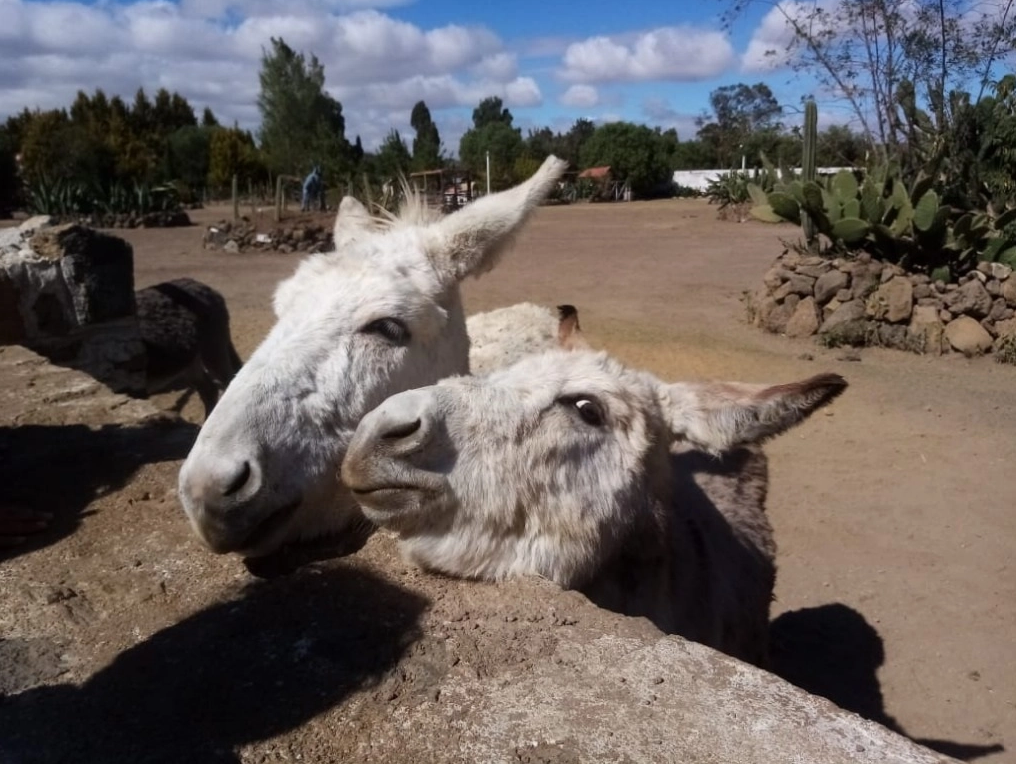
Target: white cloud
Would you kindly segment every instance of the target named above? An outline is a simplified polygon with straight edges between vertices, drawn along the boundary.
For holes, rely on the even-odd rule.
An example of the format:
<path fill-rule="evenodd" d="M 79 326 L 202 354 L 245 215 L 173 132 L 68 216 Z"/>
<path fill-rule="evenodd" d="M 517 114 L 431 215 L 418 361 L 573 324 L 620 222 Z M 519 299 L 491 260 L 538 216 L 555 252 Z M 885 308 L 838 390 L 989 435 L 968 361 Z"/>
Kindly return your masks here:
<path fill-rule="evenodd" d="M 296 0 L 282 4 L 268 0 L 141 0 L 132 3 L 0 0 L 0 118 L 24 109 L 68 106 L 79 89 L 91 92 L 97 88 L 129 100 L 142 85 L 149 94 L 162 87 L 182 93 L 198 111 L 208 104 L 222 121 L 253 129 L 259 121 L 256 104 L 260 58 L 271 37 L 283 37 L 292 48 L 316 55 L 325 68 L 326 87 L 342 101 L 351 137 L 362 128 L 365 147 L 375 147 L 391 125 L 407 124 L 411 105 L 424 98 L 432 110 L 474 105 L 485 96 L 498 95 L 515 110 L 541 104 L 543 98 L 536 80 L 519 74 L 517 59 L 491 30 L 481 27 L 450 25 L 427 29 L 389 16 L 376 9 L 402 4 L 404 0 Z"/>
<path fill-rule="evenodd" d="M 500 81 L 508 81 L 516 77 L 518 72 L 518 63 L 516 55 L 508 52 L 500 52 L 486 57 L 473 67 L 473 72 L 480 77 Z"/>
<path fill-rule="evenodd" d="M 718 31 L 683 26 L 661 28 L 637 35 L 631 41 L 619 38 L 595 37 L 569 45 L 563 57 L 564 68 L 560 73 L 565 80 L 582 83 L 661 80 L 672 81 L 695 81 L 709 78 L 723 72 L 735 59 L 733 49 L 726 35 Z"/>
<path fill-rule="evenodd" d="M 669 102 L 664 99 L 655 97 L 646 99 L 642 105 L 643 112 L 652 126 L 659 126 L 665 129 L 675 128 L 680 140 L 693 140 L 697 133 L 696 115 L 679 112 L 672 108 Z"/>
<path fill-rule="evenodd" d="M 388 108 L 406 107 L 407 112 L 419 100 L 424 100 L 432 110 L 461 106 L 474 106 L 487 96 L 500 96 L 506 106 L 515 108 L 536 106 L 543 102 L 538 85 L 529 77 L 520 77 L 506 83 L 487 81 L 465 82 L 451 75 L 435 76 L 418 76 L 395 82 L 379 82 L 362 86 L 333 88 L 331 92 L 344 104 L 362 104 Z"/>
<path fill-rule="evenodd" d="M 580 108 L 592 108 L 600 103 L 599 93 L 596 88 L 590 85 L 582 84 L 576 84 L 571 86 L 561 95 L 560 100 L 561 104 L 569 107 Z"/>
<path fill-rule="evenodd" d="M 800 0 L 782 0 L 770 9 L 759 24 L 741 58 L 741 70 L 745 73 L 761 73 L 773 71 L 789 64 L 793 57 L 796 38 L 792 23 L 795 19 L 817 36 L 829 33 L 842 33 L 847 31 L 844 19 L 836 14 L 836 3 L 832 0 L 818 0 L 814 2 L 804 2 Z M 905 15 L 912 10 L 912 0 L 904 0 L 898 5 Z"/>

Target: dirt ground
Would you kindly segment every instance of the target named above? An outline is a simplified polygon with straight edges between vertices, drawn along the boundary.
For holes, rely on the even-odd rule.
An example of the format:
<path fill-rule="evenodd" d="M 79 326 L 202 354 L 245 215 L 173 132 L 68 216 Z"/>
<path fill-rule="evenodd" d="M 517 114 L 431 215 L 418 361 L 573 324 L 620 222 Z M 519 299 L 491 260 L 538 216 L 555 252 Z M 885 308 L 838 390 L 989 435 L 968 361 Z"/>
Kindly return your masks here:
<path fill-rule="evenodd" d="M 763 333 L 745 324 L 740 296 L 756 286 L 792 228 L 718 221 L 715 208 L 693 199 L 661 202 L 543 208 L 498 269 L 465 285 L 467 313 L 523 301 L 576 304 L 583 329 L 593 343 L 669 379 L 721 378 L 765 382 L 787 381 L 827 370 L 844 374 L 851 386 L 836 404 L 769 446 L 771 477 L 769 509 L 780 548 L 773 632 L 778 654 L 808 653 L 811 662 L 786 662 L 783 674 L 792 681 L 950 755 L 987 762 L 1016 762 L 1016 483 L 1011 466 L 1016 462 L 1016 369 L 984 359 L 931 358 L 872 348 L 852 355 Z M 239 561 L 209 555 L 194 539 L 174 498 L 175 475 L 194 430 L 164 441 L 157 452 L 123 434 L 98 437 L 85 457 L 60 445 L 56 423 L 40 411 L 17 422 L 30 425 L 7 449 L 47 455 L 20 472 L 9 496 L 29 500 L 50 480 L 46 500 L 59 516 L 52 534 L 0 561 L 0 694 L 0 709 L 42 686 L 54 692 L 87 679 L 109 662 L 115 667 L 150 639 L 220 607 L 251 579 Z M 229 303 L 235 345 L 246 359 L 273 323 L 271 296 L 276 283 L 295 269 L 297 255 L 217 253 L 201 249 L 203 226 L 229 214 L 225 207 L 191 211 L 194 228 L 116 231 L 134 245 L 137 289 L 180 274 L 195 277 L 222 291 Z M 354 561 L 348 572 L 359 583 L 345 599 L 377 601 L 360 593 L 376 576 Z M 52 472 L 71 459 L 88 478 L 61 485 Z M 258 610 L 249 608 L 231 629 L 259 629 Z M 338 594 L 303 580 L 318 601 Z M 189 636 L 178 644 L 180 656 L 202 645 Z M 184 413 L 200 422 L 200 404 L 192 399 Z M 244 668 L 228 658 L 218 677 Z M 260 605 L 266 614 L 283 605 L 269 598 Z M 48 694 L 23 707 L 47 708 Z M 34 666 L 29 676 L 19 676 L 17 665 Z M 14 424 L 0 407 L 0 427 Z M 398 621 L 397 608 L 388 602 L 384 611 Z M 168 407 L 174 397 L 161 395 L 155 403 Z M 171 672 L 163 666 L 154 676 L 164 681 Z M 418 597 L 402 604 L 419 611 Z"/>

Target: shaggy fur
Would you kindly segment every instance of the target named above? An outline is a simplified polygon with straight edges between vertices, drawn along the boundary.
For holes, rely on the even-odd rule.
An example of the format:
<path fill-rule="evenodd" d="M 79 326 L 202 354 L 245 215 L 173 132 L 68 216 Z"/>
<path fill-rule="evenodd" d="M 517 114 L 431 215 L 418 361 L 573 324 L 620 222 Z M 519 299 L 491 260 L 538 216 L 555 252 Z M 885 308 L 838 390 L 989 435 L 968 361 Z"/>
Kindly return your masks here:
<path fill-rule="evenodd" d="M 549 349 L 559 346 L 570 349 L 588 346 L 579 327 L 577 309 L 571 305 L 558 306 L 557 316 L 549 308 L 529 303 L 522 303 L 474 315 L 467 318 L 467 330 L 470 340 L 470 372 L 475 375 L 483 375 L 495 369 L 506 367 L 536 350 Z"/>
<path fill-rule="evenodd" d="M 309 256 L 277 290 L 273 301 L 278 322 L 237 375 L 206 422 L 180 472 L 179 496 L 196 534 L 214 551 L 261 557 L 289 542 L 345 532 L 362 519 L 359 507 L 336 476 L 348 442 L 361 417 L 391 394 L 469 371 L 469 344 L 458 283 L 468 275 L 480 275 L 494 267 L 524 223 L 561 177 L 567 163 L 550 156 L 531 179 L 515 188 L 482 198 L 445 217 L 433 216 L 412 193 L 398 216 L 376 217 L 351 197 L 342 201 L 335 225 L 336 252 Z"/>
<path fill-rule="evenodd" d="M 775 574 L 775 544 L 764 512 L 768 469 L 759 444 L 796 424 L 841 393 L 846 382 L 833 374 L 778 387 L 734 383 L 665 384 L 645 372 L 628 369 L 602 352 L 557 350 L 535 355 L 483 377 L 459 377 L 396 395 L 363 418 L 347 450 L 341 473 L 371 520 L 397 532 L 408 557 L 425 568 L 463 577 L 495 580 L 533 574 L 579 590 L 607 608 L 651 618 L 661 627 L 758 664 L 764 660 L 769 609 Z"/>
<path fill-rule="evenodd" d="M 221 391 L 225 389 L 243 364 L 231 340 L 229 313 L 223 296 L 207 285 L 190 278 L 179 278 L 139 290 L 136 294 L 137 318 L 147 357 L 147 390 L 150 395 L 176 389 L 184 389 L 188 391 L 177 404 L 178 410 L 185 403 L 191 391 L 196 390 L 203 402 L 207 419 L 216 403 Z"/>

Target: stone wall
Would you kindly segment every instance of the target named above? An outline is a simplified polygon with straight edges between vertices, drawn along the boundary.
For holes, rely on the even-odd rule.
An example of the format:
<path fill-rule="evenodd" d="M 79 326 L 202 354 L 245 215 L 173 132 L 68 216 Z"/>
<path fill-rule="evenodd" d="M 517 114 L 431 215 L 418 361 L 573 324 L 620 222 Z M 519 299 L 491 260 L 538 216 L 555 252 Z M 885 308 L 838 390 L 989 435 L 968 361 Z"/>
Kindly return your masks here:
<path fill-rule="evenodd" d="M 333 239 L 332 230 L 321 225 L 299 224 L 286 227 L 278 226 L 267 232 L 258 232 L 256 224 L 246 217 L 241 217 L 237 222 L 222 220 L 208 228 L 203 239 L 204 249 L 218 249 L 234 253 L 250 251 L 275 251 L 285 254 L 297 252 L 304 253 L 323 252 L 331 250 Z"/>
<path fill-rule="evenodd" d="M 56 363 L 86 372 L 118 392 L 141 396 L 145 393 L 146 356 L 136 316 L 133 275 L 133 249 L 127 242 L 76 224 L 52 225 L 52 219 L 43 216 L 30 219 L 17 228 L 0 229 L 0 345 L 20 344 L 35 350 Z"/>
<path fill-rule="evenodd" d="M 830 259 L 788 251 L 776 259 L 759 289 L 746 295 L 748 318 L 756 326 L 792 337 L 817 336 L 825 345 L 881 346 L 937 355 L 954 351 L 970 355 L 1007 351 L 1016 343 L 1016 277 L 1010 267 L 996 263 L 982 263 L 958 283 L 933 282 L 927 275 L 905 273 L 899 266 L 883 263 L 863 253 L 855 259 Z"/>

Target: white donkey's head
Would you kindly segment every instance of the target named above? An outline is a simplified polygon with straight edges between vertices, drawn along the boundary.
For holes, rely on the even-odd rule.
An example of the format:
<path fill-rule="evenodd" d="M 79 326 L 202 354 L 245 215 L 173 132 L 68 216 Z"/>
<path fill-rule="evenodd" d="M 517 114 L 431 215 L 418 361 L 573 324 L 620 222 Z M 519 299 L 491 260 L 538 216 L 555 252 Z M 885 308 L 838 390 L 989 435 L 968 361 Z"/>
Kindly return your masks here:
<path fill-rule="evenodd" d="M 558 180 L 567 163 L 550 156 L 532 178 L 513 189 L 487 196 L 444 218 L 428 213 L 420 200 L 411 195 L 401 213 L 390 219 L 374 219 L 360 203 L 348 197 L 341 202 L 335 228 L 335 252 L 310 256 L 293 276 L 279 285 L 274 300 L 277 323 L 232 382 L 208 418 L 180 472 L 179 494 L 195 532 L 214 551 L 256 556 L 271 552 L 286 542 L 340 531 L 359 515 L 355 503 L 338 481 L 337 473 L 350 437 L 364 414 L 394 393 L 434 382 L 449 375 L 467 373 L 469 346 L 458 283 L 468 275 L 479 275 L 493 268 L 521 226 Z"/>
<path fill-rule="evenodd" d="M 371 520 L 398 532 L 411 558 L 427 567 L 460 576 L 495 579 L 517 574 L 538 574 L 566 586 L 581 585 L 632 531 L 679 501 L 669 451 L 675 440 L 714 454 L 763 442 L 794 426 L 844 391 L 846 381 L 832 373 L 777 386 L 739 383 L 663 383 L 646 372 L 626 368 L 603 352 L 555 350 L 528 356 L 514 365 L 482 377 L 453 377 L 432 386 L 398 393 L 363 418 L 348 448 L 341 474 Z"/>

